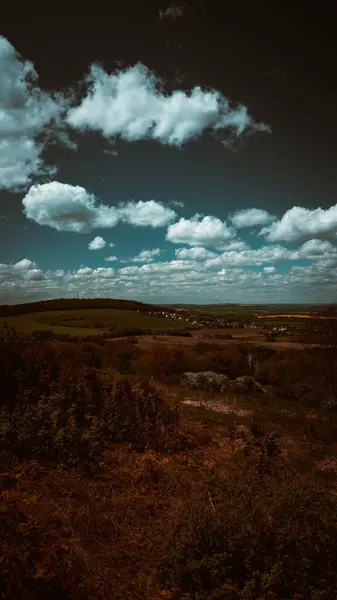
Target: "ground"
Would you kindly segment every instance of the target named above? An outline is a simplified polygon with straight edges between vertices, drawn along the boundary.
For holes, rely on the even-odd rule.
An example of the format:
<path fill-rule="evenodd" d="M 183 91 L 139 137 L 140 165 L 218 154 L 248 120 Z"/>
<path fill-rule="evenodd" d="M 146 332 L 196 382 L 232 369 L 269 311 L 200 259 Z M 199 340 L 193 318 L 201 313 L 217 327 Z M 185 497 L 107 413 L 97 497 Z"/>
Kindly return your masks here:
<path fill-rule="evenodd" d="M 126 310 L 110 309 L 83 309 L 81 310 L 57 311 L 40 312 L 4 318 L 0 318 L 0 329 L 6 321 L 10 327 L 14 327 L 18 332 L 29 333 L 38 329 L 50 329 L 59 334 L 67 334 L 75 336 L 99 335 L 110 330 L 113 325 L 119 328 L 130 327 L 130 328 L 151 329 L 157 330 L 180 329 L 182 325 L 165 317 L 158 317 Z"/>

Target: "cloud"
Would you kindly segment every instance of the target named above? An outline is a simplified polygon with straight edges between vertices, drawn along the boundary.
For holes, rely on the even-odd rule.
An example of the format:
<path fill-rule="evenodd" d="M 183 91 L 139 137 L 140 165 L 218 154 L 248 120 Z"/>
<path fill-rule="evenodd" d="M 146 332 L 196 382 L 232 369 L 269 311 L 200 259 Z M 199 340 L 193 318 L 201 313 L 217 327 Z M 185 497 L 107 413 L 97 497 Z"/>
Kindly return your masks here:
<path fill-rule="evenodd" d="M 113 227 L 117 224 L 119 217 L 117 210 L 113 207 L 97 203 L 94 195 L 89 193 L 82 187 L 53 181 L 49 183 L 32 186 L 23 200 L 24 213 L 27 218 L 41 225 L 46 225 L 60 231 L 64 231 L 80 233 L 90 233 L 92 229 L 100 227 L 105 228 Z"/>
<path fill-rule="evenodd" d="M 122 219 L 129 224 L 136 226 L 149 226 L 154 228 L 166 226 L 176 218 L 176 212 L 160 203 L 153 200 L 143 202 L 145 201 L 140 201 L 136 202 L 132 201 L 120 206 L 119 211 Z"/>
<path fill-rule="evenodd" d="M 244 298 L 246 302 L 327 302 L 333 300 L 337 281 L 337 259 L 335 246 L 331 255 L 326 252 L 332 252 L 330 247 L 303 244 L 296 252 L 320 252 L 313 263 L 302 266 L 296 265 L 289 269 L 277 273 L 275 265 L 253 264 L 255 268 L 249 269 L 246 265 L 219 263 L 191 259 L 185 260 L 180 259 L 162 262 L 152 262 L 141 265 L 133 265 L 117 269 L 100 267 L 93 268 L 83 265 L 74 270 L 66 272 L 62 269 L 50 270 L 43 270 L 31 260 L 25 258 L 14 264 L 0 264 L 0 285 L 3 301 L 11 303 L 45 298 L 74 297 L 78 294 L 93 297 L 130 298 L 153 302 L 193 302 L 197 296 L 199 302 L 237 302 L 239 298 Z"/>
<path fill-rule="evenodd" d="M 213 258 L 217 258 L 217 254 L 206 249 L 202 247 L 193 247 L 189 248 L 180 248 L 175 250 L 176 258 L 184 260 L 191 260 L 202 261 Z"/>
<path fill-rule="evenodd" d="M 191 246 L 209 246 L 216 247 L 235 237 L 235 233 L 227 224 L 216 217 L 212 216 L 207 216 L 203 217 L 197 213 L 190 219 L 181 218 L 178 222 L 172 224 L 168 227 L 166 239 L 171 242 L 187 244 Z"/>
<path fill-rule="evenodd" d="M 19 271 L 27 270 L 31 269 L 35 267 L 35 263 L 28 259 L 24 258 L 13 265 L 13 269 L 16 270 L 21 270 Z"/>
<path fill-rule="evenodd" d="M 260 266 L 266 263 L 283 263 L 289 261 L 296 261 L 305 259 L 314 261 L 328 257 L 337 257 L 337 248 L 327 241 L 315 240 L 310 240 L 297 249 L 292 250 L 280 245 L 266 246 L 260 248 L 240 251 L 226 251 L 216 257 L 206 261 L 206 266 L 211 267 L 225 265 L 229 267 Z"/>
<path fill-rule="evenodd" d="M 232 223 L 235 228 L 239 228 L 254 227 L 258 225 L 262 225 L 261 226 L 270 224 L 270 223 L 277 218 L 266 211 L 262 209 L 251 208 L 249 209 L 243 209 L 238 211 L 231 216 L 230 219 Z"/>
<path fill-rule="evenodd" d="M 98 250 L 104 248 L 106 245 L 106 241 L 100 236 L 96 236 L 89 244 L 88 246 L 89 250 Z"/>
<path fill-rule="evenodd" d="M 241 251 L 250 249 L 250 246 L 245 241 L 237 239 L 231 241 L 229 241 L 222 245 L 217 246 L 217 250 L 226 251 L 234 250 Z"/>
<path fill-rule="evenodd" d="M 246 107 L 242 105 L 232 109 L 229 100 L 218 91 L 206 91 L 197 85 L 188 93 L 177 89 L 168 95 L 160 86 L 159 78 L 145 66 L 139 63 L 131 67 L 108 74 L 100 65 L 93 64 L 86 80 L 88 88 L 86 95 L 78 106 L 69 110 L 67 120 L 72 127 L 81 131 L 98 131 L 107 139 L 120 138 L 129 142 L 147 139 L 154 140 L 166 145 L 180 146 L 210 130 L 220 132 L 235 133 L 238 137 L 245 132 L 262 131 L 271 131 L 265 124 L 255 122 L 248 114 Z"/>
<path fill-rule="evenodd" d="M 109 262 L 113 262 L 118 260 L 118 257 L 113 255 L 112 256 L 106 257 L 105 256 L 104 260 Z"/>
<path fill-rule="evenodd" d="M 148 201 L 130 202 L 116 206 L 109 206 L 98 202 L 95 196 L 82 187 L 53 181 L 49 183 L 32 186 L 23 200 L 24 213 L 27 218 L 41 225 L 45 225 L 60 231 L 76 232 L 82 234 L 89 233 L 96 228 L 111 228 L 121 221 L 134 226 L 141 226 L 160 227 L 165 226 L 175 218 L 176 214 L 173 210 L 153 200 Z"/>
<path fill-rule="evenodd" d="M 43 92 L 38 86 L 38 77 L 32 63 L 21 58 L 8 40 L 0 35 L 0 189 L 6 189 L 14 191 L 25 188 L 31 183 L 34 176 L 42 176 L 54 174 L 56 170 L 54 166 L 45 166 L 42 156 L 45 137 L 53 138 L 52 130 L 56 125 L 60 128 L 61 116 L 67 106 L 65 97 L 60 94 L 54 95 Z"/>
<path fill-rule="evenodd" d="M 182 201 L 172 200 L 168 202 L 170 203 L 168 204 L 172 204 L 170 205 L 180 208 L 178 207 L 182 208 L 184 207 L 184 203 Z"/>
<path fill-rule="evenodd" d="M 159 248 L 154 248 L 156 249 L 143 249 L 138 255 L 131 259 L 133 263 L 134 262 L 140 262 L 138 263 L 145 262 L 152 262 L 156 256 L 159 256 L 161 252 Z"/>
<path fill-rule="evenodd" d="M 281 219 L 262 229 L 259 235 L 264 235 L 267 240 L 272 242 L 285 241 L 291 242 L 306 238 L 322 237 L 336 235 L 337 231 L 337 204 L 327 209 L 318 208 L 313 210 L 298 206 L 293 207 L 285 213 Z"/>
<path fill-rule="evenodd" d="M 184 8 L 182 5 L 178 5 L 170 4 L 166 10 L 159 10 L 159 20 L 161 21 L 165 19 L 172 19 L 174 20 L 184 15 Z"/>
<path fill-rule="evenodd" d="M 117 150 L 109 149 L 104 149 L 103 152 L 104 154 L 116 157 L 119 154 Z"/>

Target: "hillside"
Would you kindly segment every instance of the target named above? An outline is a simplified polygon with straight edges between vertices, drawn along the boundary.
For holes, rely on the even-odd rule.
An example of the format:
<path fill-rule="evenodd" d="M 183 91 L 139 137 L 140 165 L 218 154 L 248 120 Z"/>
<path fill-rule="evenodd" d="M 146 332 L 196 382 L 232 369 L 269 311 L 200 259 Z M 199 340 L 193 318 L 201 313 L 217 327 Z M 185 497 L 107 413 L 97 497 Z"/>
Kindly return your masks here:
<path fill-rule="evenodd" d="M 89 309 L 103 309 L 114 308 L 112 309 L 146 312 L 157 309 L 157 306 L 131 300 L 118 299 L 92 298 L 85 299 L 69 298 L 62 298 L 29 303 L 13 305 L 0 305 L 0 317 L 19 315 L 23 314 L 50 311 L 70 310 Z"/>

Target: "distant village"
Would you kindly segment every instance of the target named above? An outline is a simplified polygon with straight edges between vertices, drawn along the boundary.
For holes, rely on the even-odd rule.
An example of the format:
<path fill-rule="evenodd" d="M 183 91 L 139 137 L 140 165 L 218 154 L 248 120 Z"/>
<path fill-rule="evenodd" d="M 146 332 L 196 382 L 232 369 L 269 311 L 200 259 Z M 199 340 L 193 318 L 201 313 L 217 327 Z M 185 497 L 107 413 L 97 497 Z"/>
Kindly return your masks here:
<path fill-rule="evenodd" d="M 242 321 L 231 321 L 230 319 L 218 318 L 208 318 L 204 315 L 190 314 L 184 309 L 176 309 L 176 312 L 173 312 L 165 310 L 148 312 L 149 315 L 157 317 L 165 317 L 174 321 L 181 321 L 181 325 L 185 324 L 216 329 L 226 328 L 259 329 L 269 330 L 269 334 L 280 335 L 287 335 L 292 336 L 294 332 L 300 330 L 300 327 L 292 325 L 285 325 L 270 328 L 270 324 L 264 323 L 257 323 L 254 321 L 250 323 L 246 323 Z"/>

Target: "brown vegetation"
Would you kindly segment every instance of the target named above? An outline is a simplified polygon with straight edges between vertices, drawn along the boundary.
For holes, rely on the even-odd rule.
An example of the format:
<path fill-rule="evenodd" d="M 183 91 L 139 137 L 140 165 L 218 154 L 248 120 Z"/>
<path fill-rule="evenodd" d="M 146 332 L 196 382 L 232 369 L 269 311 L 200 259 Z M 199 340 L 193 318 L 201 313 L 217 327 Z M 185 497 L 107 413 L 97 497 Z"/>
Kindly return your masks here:
<path fill-rule="evenodd" d="M 152 340 L 152 346 L 142 348 L 135 338 L 110 342 L 103 338 L 61 341 L 47 335 L 19 336 L 7 330 L 6 339 L 0 340 L 0 515 L 0 594 L 5 598 L 43 599 L 56 598 L 64 599 L 213 600 L 334 600 L 337 581 L 336 432 L 332 398 L 336 398 L 336 346 L 331 331 L 321 348 L 304 347 L 303 351 L 278 351 L 257 345 L 211 339 L 176 346 Z M 209 370 L 231 378 L 250 375 L 270 390 L 267 400 L 256 392 L 238 397 L 193 390 L 183 390 L 177 382 L 184 371 L 201 372 Z M 211 410 L 217 404 L 224 411 Z"/>

